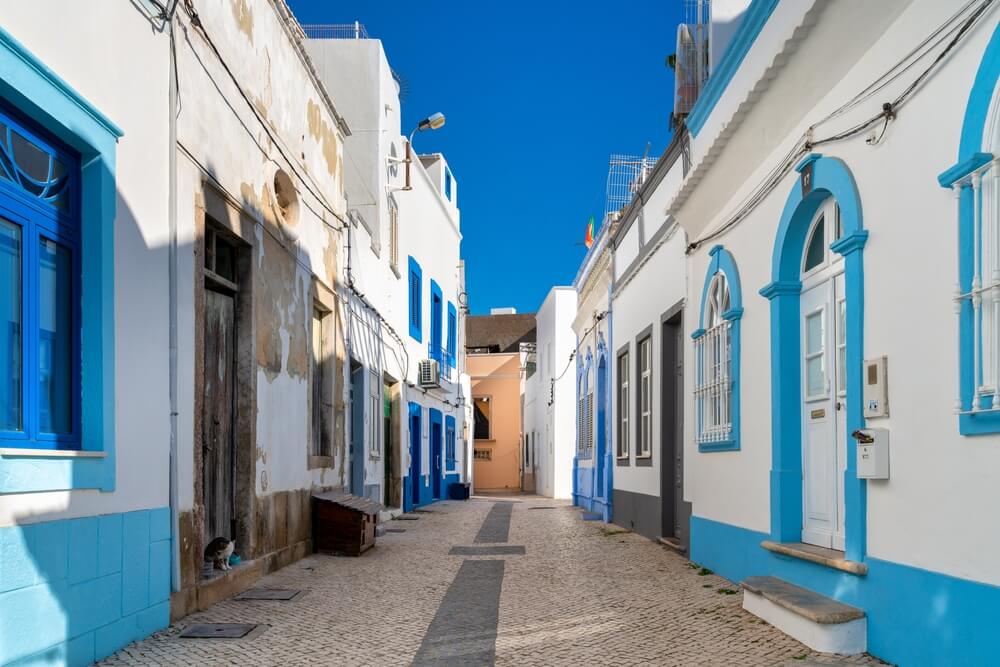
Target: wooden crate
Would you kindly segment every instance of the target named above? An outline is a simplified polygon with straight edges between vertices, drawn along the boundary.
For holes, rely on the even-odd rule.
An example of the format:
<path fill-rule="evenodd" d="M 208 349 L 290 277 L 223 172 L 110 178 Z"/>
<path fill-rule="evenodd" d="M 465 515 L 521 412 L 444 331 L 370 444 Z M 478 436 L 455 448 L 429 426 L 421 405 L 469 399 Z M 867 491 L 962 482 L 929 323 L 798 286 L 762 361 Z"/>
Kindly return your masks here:
<path fill-rule="evenodd" d="M 376 529 L 381 504 L 373 501 L 341 492 L 327 492 L 312 494 L 313 542 L 315 551 L 345 556 L 359 556 L 365 551 L 375 545 Z"/>

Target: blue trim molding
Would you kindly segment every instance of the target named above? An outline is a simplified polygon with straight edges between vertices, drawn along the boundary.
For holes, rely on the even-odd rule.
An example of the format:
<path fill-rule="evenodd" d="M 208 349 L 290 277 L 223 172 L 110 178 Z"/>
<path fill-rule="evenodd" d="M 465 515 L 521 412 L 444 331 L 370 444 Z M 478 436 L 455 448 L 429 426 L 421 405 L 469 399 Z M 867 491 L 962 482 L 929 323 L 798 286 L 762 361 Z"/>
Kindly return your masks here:
<path fill-rule="evenodd" d="M 760 294 L 770 300 L 771 350 L 772 471 L 770 483 L 771 539 L 780 542 L 797 542 L 801 540 L 802 520 L 802 416 L 800 346 L 800 324 L 801 260 L 807 232 L 815 213 L 828 197 L 834 197 L 840 208 L 844 235 L 830 247 L 845 257 L 847 403 L 846 434 L 864 426 L 862 392 L 864 291 L 863 280 L 863 250 L 869 234 L 863 227 L 860 198 L 853 175 L 841 160 L 818 155 L 810 156 L 811 186 L 807 195 L 797 183 L 790 191 L 783 210 L 772 256 L 772 282 L 760 290 Z M 866 485 L 856 477 L 856 447 L 848 440 L 845 479 L 845 554 L 847 559 L 861 561 L 865 553 L 866 529 Z"/>
<path fill-rule="evenodd" d="M 80 448 L 90 456 L 54 457 L 35 457 L 29 452 L 0 456 L 0 494 L 89 488 L 112 492 L 115 487 L 114 377 L 115 373 L 114 280 L 114 225 L 117 198 L 115 173 L 117 140 L 124 135 L 119 128 L 8 33 L 0 27 L 0 98 L 80 155 L 80 220 L 82 255 L 80 304 L 81 320 L 80 373 L 85 380 L 80 391 Z"/>
<path fill-rule="evenodd" d="M 968 293 L 972 288 L 975 260 L 975 194 L 966 177 L 995 158 L 991 153 L 983 152 L 990 107 L 1000 74 L 1000 25 L 994 31 L 984 53 L 971 88 L 964 117 L 957 162 L 938 176 L 938 183 L 944 188 L 953 188 L 958 201 L 958 284 L 962 293 Z M 969 299 L 960 302 L 959 321 L 959 337 L 960 349 L 958 373 L 960 413 L 958 417 L 960 434 L 966 436 L 1000 433 L 1000 411 L 994 410 L 973 411 L 975 376 L 982 368 L 976 369 L 974 351 L 976 322 L 974 309 Z"/>
<path fill-rule="evenodd" d="M 740 25 L 715 68 L 686 119 L 686 125 L 692 136 L 697 136 L 713 110 L 778 3 L 778 0 L 753 0 L 741 19 Z"/>
<path fill-rule="evenodd" d="M 743 313 L 742 290 L 738 269 L 732 254 L 721 245 L 716 245 L 709 251 L 710 261 L 703 285 L 699 315 L 698 327 L 691 335 L 692 339 L 697 340 L 705 334 L 705 310 L 709 289 L 716 274 L 722 273 L 725 277 L 730 294 L 730 308 L 722 314 L 722 318 L 731 322 L 731 401 L 730 408 L 731 428 L 730 437 L 723 440 L 697 444 L 700 453 L 728 451 L 736 451 L 740 449 L 740 437 L 741 343 L 741 321 Z"/>
<path fill-rule="evenodd" d="M 0 528 L 0 619 L 0 664 L 53 664 L 86 665 L 103 658 L 130 643 L 169 625 L 170 565 L 170 513 L 167 507 L 145 510 Z"/>
<path fill-rule="evenodd" d="M 996 634 L 995 611 L 1000 605 L 1000 588 L 914 567 L 867 557 L 868 575 L 860 577 L 813 563 L 773 553 L 760 547 L 761 540 L 769 539 L 768 534 L 693 515 L 690 522 L 691 560 L 734 582 L 740 582 L 748 576 L 766 573 L 864 610 L 867 618 L 867 645 L 869 653 L 895 664 L 921 667 L 943 665 L 984 665 L 996 663 L 995 643 L 983 640 Z"/>

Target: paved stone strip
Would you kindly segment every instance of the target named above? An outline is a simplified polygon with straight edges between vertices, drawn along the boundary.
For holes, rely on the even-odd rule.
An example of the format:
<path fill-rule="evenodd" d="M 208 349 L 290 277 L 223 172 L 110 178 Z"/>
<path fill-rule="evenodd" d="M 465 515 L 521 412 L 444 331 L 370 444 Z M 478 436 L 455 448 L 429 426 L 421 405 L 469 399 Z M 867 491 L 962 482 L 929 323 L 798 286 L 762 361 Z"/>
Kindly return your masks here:
<path fill-rule="evenodd" d="M 511 519 L 514 503 L 509 501 L 495 502 L 474 540 L 475 543 L 504 543 L 508 541 Z"/>
<path fill-rule="evenodd" d="M 526 551 L 525 547 L 520 545 L 498 545 L 496 546 L 454 546 L 449 550 L 449 555 L 483 556 L 525 555 Z"/>
<path fill-rule="evenodd" d="M 505 564 L 503 560 L 465 560 L 444 598 L 429 628 L 413 661 L 413 666 L 438 665 L 493 665 L 495 658 L 495 644 L 499 619 L 499 604 Z"/>

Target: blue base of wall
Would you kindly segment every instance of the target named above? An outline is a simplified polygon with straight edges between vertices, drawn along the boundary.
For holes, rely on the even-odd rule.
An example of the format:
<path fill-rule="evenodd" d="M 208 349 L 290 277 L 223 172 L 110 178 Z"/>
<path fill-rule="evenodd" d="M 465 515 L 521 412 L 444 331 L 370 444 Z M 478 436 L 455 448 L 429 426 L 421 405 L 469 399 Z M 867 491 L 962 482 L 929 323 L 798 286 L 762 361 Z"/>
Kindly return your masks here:
<path fill-rule="evenodd" d="M 147 510 L 0 528 L 0 632 L 0 665 L 52 664 L 85 665 L 105 657 L 132 642 L 169 625 L 170 565 L 170 517 L 168 507 Z"/>
<path fill-rule="evenodd" d="M 1000 588 L 882 560 L 865 558 L 869 574 L 859 577 L 797 559 L 775 554 L 760 547 L 761 540 L 770 539 L 769 535 L 698 517 L 691 517 L 691 560 L 736 583 L 754 574 L 775 576 L 864 610 L 867 615 L 869 653 L 899 665 L 995 665 L 997 659 L 995 641 L 997 611 L 1000 607 Z"/>
<path fill-rule="evenodd" d="M 595 492 L 596 473 L 593 467 L 578 467 L 575 461 L 573 504 L 592 512 L 600 513 L 605 524 L 610 522 L 612 517 L 612 506 L 609 499 L 601 497 Z"/>
<path fill-rule="evenodd" d="M 403 509 L 407 512 L 431 503 L 448 499 L 448 489 L 450 484 L 460 482 L 460 473 L 446 473 L 442 479 L 440 487 L 440 497 L 434 497 L 433 490 L 431 485 L 429 476 L 421 476 L 418 481 L 420 485 L 420 493 L 418 502 L 414 502 L 412 487 L 412 479 L 408 476 L 404 478 L 403 485 L 404 494 L 403 499 Z"/>

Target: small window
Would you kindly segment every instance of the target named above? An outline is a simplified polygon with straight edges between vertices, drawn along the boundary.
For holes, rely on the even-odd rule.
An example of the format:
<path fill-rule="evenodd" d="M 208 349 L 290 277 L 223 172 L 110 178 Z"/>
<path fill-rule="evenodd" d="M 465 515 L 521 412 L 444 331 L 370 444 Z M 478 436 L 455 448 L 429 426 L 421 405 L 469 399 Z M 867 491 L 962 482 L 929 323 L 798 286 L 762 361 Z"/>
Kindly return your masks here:
<path fill-rule="evenodd" d="M 627 351 L 621 353 L 618 358 L 618 422 L 617 457 L 624 459 L 629 457 L 629 371 L 629 355 Z"/>
<path fill-rule="evenodd" d="M 805 259 L 804 272 L 808 272 L 824 263 L 826 256 L 826 247 L 825 220 L 822 214 L 813 227 L 812 235 L 808 241 Z"/>
<path fill-rule="evenodd" d="M 447 167 L 445 167 L 445 198 L 451 201 L 452 199 L 452 175 L 450 169 Z"/>
<path fill-rule="evenodd" d="M 823 311 L 819 310 L 806 316 L 805 327 L 805 360 L 807 397 L 815 397 L 824 395 L 827 390 L 827 384 L 825 362 L 825 346 L 824 341 L 825 331 Z"/>
<path fill-rule="evenodd" d="M 389 217 L 389 235 L 390 249 L 389 256 L 391 269 L 398 275 L 398 206 L 393 198 L 389 197 L 388 201 Z"/>
<path fill-rule="evenodd" d="M 648 336 L 639 342 L 639 375 L 640 379 L 638 407 L 639 417 L 639 430 L 636 457 L 649 457 L 651 453 L 651 401 L 652 367 L 652 338 Z"/>
<path fill-rule="evenodd" d="M 369 377 L 369 445 L 372 458 L 378 458 L 381 454 L 381 448 L 380 427 L 383 409 L 382 390 L 382 383 L 380 375 L 375 371 L 371 371 Z"/>
<path fill-rule="evenodd" d="M 419 264 L 415 261 L 413 257 L 409 257 L 408 273 L 409 271 L 408 284 L 409 328 L 411 337 L 420 342 L 422 341 L 422 272 Z"/>
<path fill-rule="evenodd" d="M 311 396 L 312 456 L 332 456 L 332 433 L 331 422 L 333 414 L 332 388 L 333 364 L 333 354 L 329 345 L 332 338 L 330 330 L 332 319 L 331 312 L 314 307 L 311 328 L 311 379 L 312 389 Z"/>
<path fill-rule="evenodd" d="M 725 441 L 732 437 L 733 392 L 732 375 L 732 323 L 724 317 L 731 307 L 731 297 L 728 282 L 724 273 L 718 272 L 712 277 L 705 306 L 704 317 L 705 331 L 694 341 L 694 353 L 696 366 L 694 395 L 696 406 L 697 432 L 696 438 L 700 445 Z"/>
<path fill-rule="evenodd" d="M 488 440 L 492 439 L 491 432 L 491 399 L 488 397 L 474 397 L 474 438 L 477 440 Z"/>

